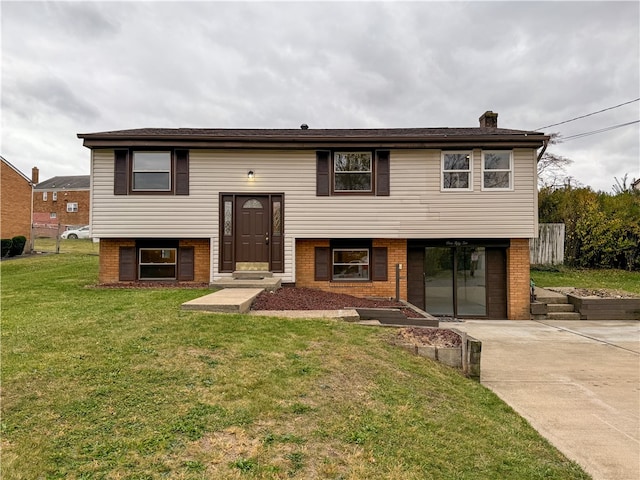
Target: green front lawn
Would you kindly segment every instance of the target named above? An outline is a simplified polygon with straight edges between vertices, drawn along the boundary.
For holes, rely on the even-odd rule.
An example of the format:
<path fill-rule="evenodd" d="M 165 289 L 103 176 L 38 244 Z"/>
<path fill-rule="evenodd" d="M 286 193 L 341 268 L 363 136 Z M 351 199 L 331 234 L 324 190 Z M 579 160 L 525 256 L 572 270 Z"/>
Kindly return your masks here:
<path fill-rule="evenodd" d="M 450 369 L 388 344 L 393 331 L 331 321 L 281 319 L 182 312 L 178 305 L 207 291 L 154 288 L 136 290 L 91 288 L 97 278 L 97 256 L 68 254 L 26 258 L 2 263 L 2 472 L 2 479 L 208 479 L 271 478 L 372 479 L 576 479 L 589 477 L 575 464 L 566 459 L 491 391 Z"/>
<path fill-rule="evenodd" d="M 531 276 L 537 287 L 567 287 L 623 290 L 628 292 L 640 294 L 640 272 L 630 272 L 625 270 L 607 269 L 580 269 L 561 266 L 553 268 L 539 270 L 534 267 L 531 271 Z"/>

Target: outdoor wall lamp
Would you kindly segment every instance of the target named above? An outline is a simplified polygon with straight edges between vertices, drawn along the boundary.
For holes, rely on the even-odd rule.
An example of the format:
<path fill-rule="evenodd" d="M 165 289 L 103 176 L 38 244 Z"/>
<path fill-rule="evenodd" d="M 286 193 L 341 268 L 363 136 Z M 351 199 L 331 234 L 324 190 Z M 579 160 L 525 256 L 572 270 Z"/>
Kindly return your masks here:
<path fill-rule="evenodd" d="M 249 170 L 247 174 L 247 178 L 249 179 L 253 179 L 255 174 L 253 170 Z"/>

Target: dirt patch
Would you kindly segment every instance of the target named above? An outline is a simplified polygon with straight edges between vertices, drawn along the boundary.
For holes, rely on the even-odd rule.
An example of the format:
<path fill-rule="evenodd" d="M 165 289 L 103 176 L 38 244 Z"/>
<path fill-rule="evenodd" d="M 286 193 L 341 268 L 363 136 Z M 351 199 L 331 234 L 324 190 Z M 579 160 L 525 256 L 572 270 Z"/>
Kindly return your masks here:
<path fill-rule="evenodd" d="M 401 329 L 397 334 L 397 339 L 404 343 L 412 343 L 419 346 L 426 345 L 440 347 L 457 347 L 461 345 L 462 341 L 460 336 L 451 330 L 435 328 L 419 328 L 411 327 Z"/>
<path fill-rule="evenodd" d="M 422 318 L 422 315 L 400 302 L 383 299 L 361 298 L 345 294 L 328 292 L 310 288 L 285 287 L 273 292 L 263 292 L 255 299 L 251 310 L 338 310 L 348 308 L 398 308 L 409 318 Z"/>
<path fill-rule="evenodd" d="M 620 290 L 608 289 L 594 289 L 584 288 L 562 287 L 558 287 L 556 288 L 550 288 L 547 290 L 555 291 L 564 294 L 570 294 L 577 297 L 594 297 L 611 299 L 628 298 L 640 298 L 640 295 Z"/>

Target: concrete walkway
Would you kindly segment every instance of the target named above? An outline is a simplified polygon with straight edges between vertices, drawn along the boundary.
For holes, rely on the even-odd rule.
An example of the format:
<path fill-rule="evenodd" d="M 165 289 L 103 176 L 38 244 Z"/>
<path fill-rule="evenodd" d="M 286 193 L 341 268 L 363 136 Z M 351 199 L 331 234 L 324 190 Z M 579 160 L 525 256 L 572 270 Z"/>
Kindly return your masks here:
<path fill-rule="evenodd" d="M 463 330 L 482 341 L 482 353 L 481 382 L 493 391 L 527 420 L 538 431 L 569 458 L 577 462 L 596 480 L 639 480 L 640 474 L 640 321 L 496 321 L 476 320 L 455 324 L 456 329 Z"/>

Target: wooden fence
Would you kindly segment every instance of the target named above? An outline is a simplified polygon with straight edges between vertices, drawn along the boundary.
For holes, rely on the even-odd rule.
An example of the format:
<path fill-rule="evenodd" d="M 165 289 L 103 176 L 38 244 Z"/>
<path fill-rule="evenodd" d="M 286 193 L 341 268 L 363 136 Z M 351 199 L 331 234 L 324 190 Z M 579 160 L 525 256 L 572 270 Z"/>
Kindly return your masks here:
<path fill-rule="evenodd" d="M 539 224 L 539 231 L 538 238 L 531 239 L 530 244 L 530 260 L 531 264 L 540 265 L 558 265 L 564 262 L 565 224 Z"/>

